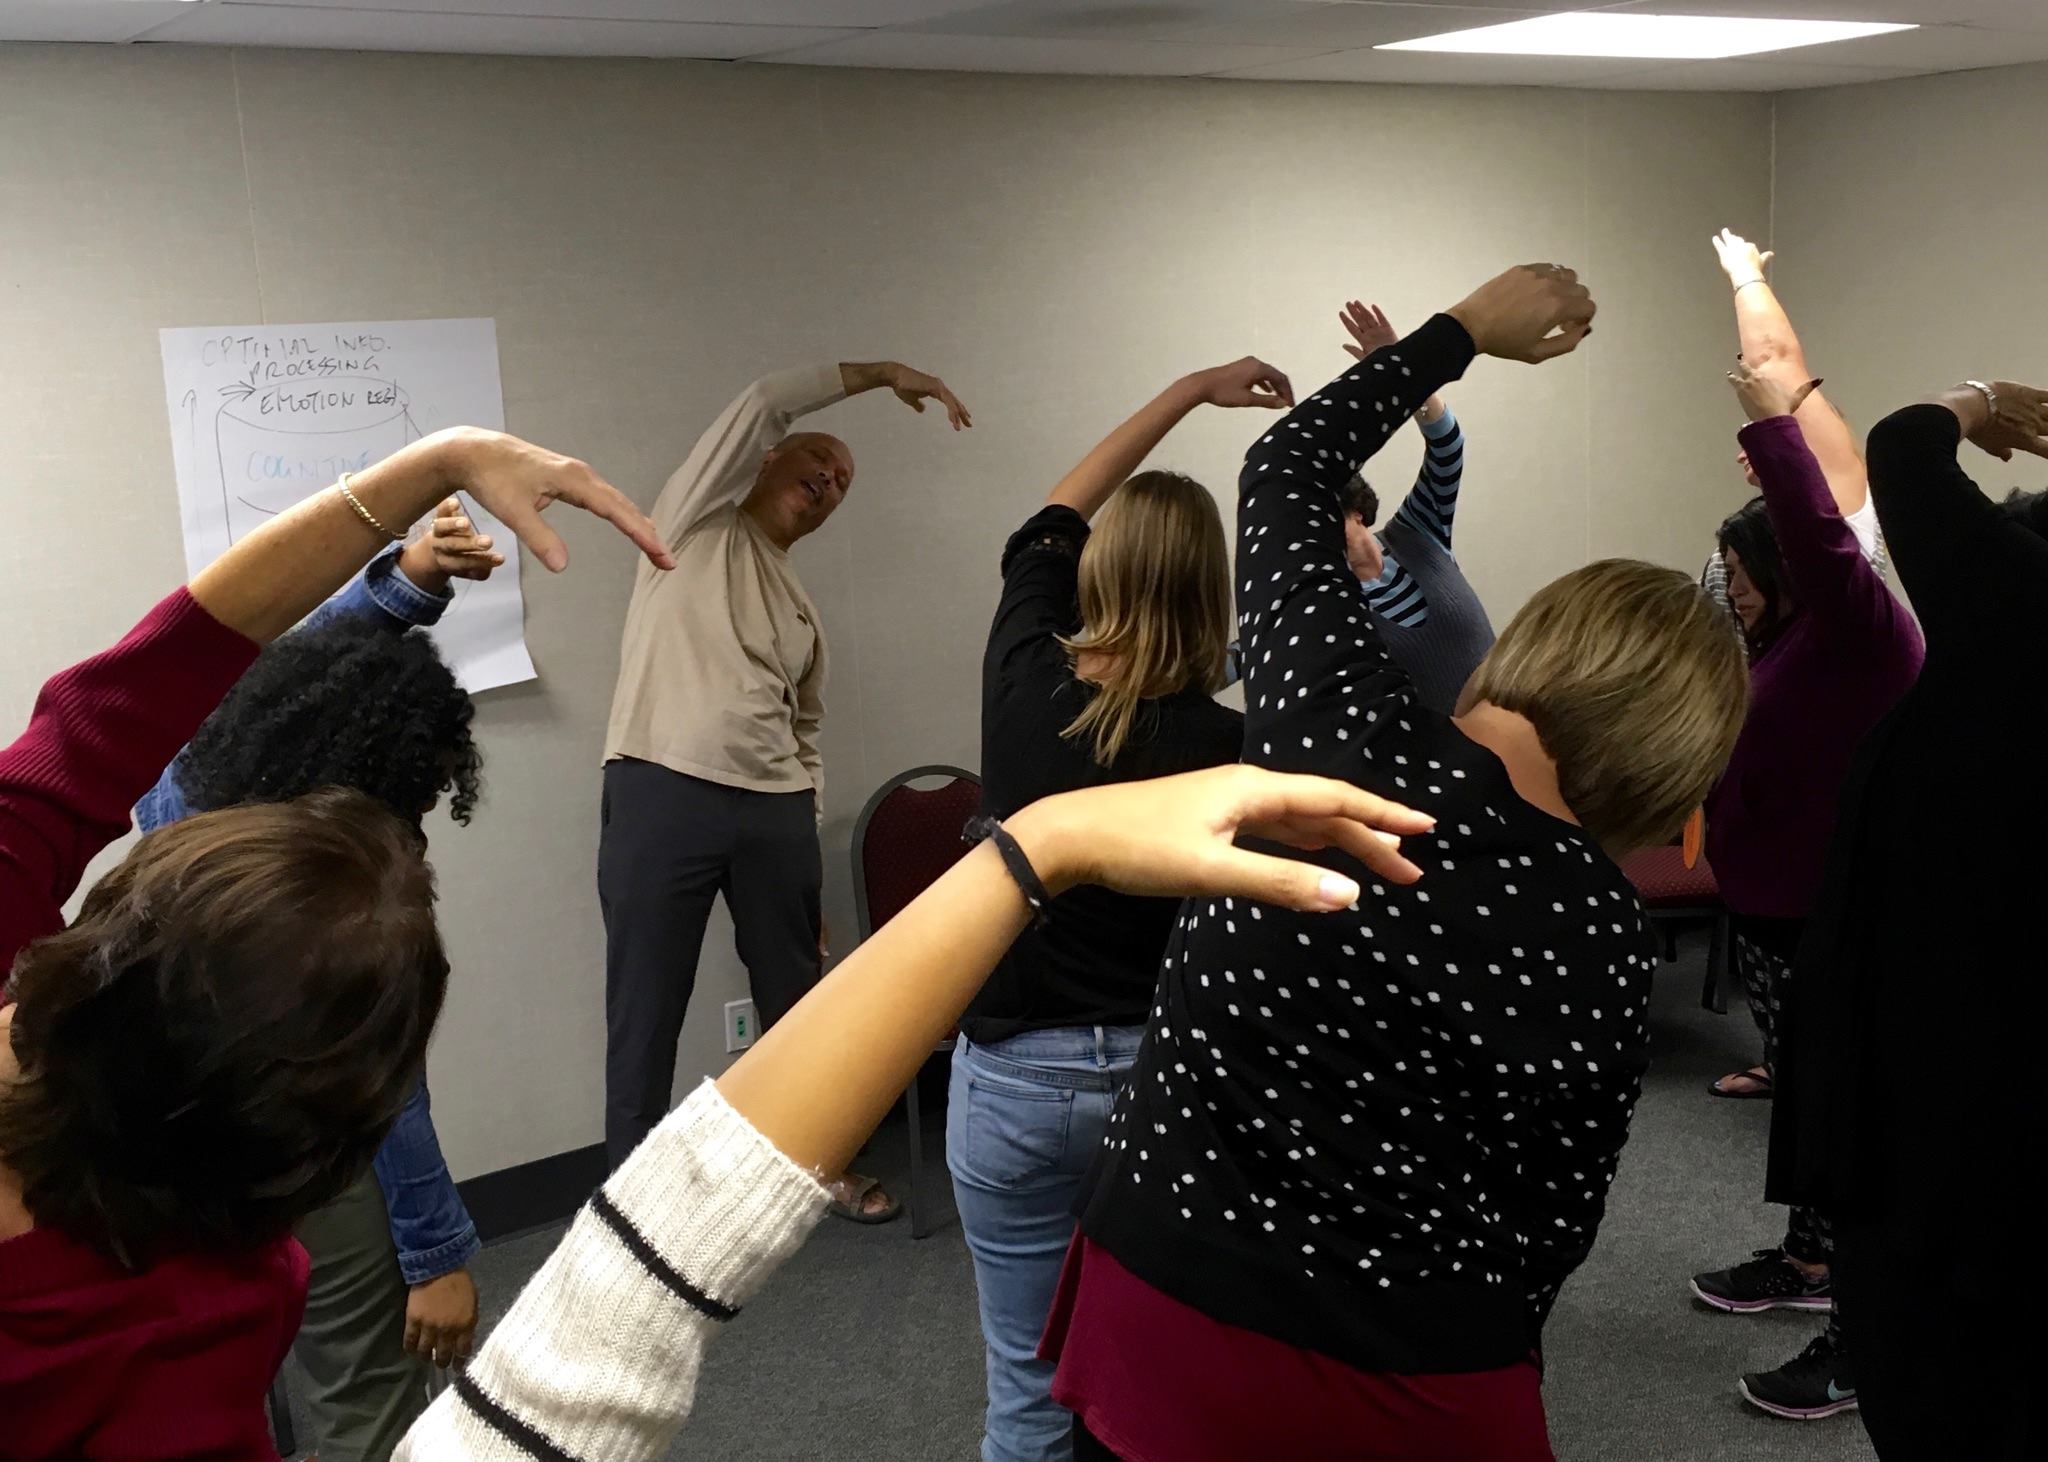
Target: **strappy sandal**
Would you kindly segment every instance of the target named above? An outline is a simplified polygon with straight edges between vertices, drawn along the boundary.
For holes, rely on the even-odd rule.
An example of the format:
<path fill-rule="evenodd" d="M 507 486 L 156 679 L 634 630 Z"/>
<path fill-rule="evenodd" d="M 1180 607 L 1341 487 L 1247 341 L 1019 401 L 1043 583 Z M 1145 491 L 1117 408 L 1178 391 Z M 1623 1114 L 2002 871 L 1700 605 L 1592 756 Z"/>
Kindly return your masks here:
<path fill-rule="evenodd" d="M 1768 1100 L 1774 1097 L 1774 1079 L 1769 1069 L 1761 1064 L 1741 1072 L 1731 1073 L 1708 1084 L 1707 1091 L 1714 1097 L 1731 1100 Z M 1749 1090 L 1730 1090 L 1722 1084 L 1732 1080 L 1746 1080 L 1752 1084 Z"/>
<path fill-rule="evenodd" d="M 848 1198 L 832 1197 L 829 1210 L 836 1217 L 861 1225 L 879 1225 L 894 1221 L 902 1212 L 902 1201 L 890 1194 L 886 1206 L 870 1211 L 865 1206 L 865 1198 L 880 1187 L 879 1179 L 849 1174 L 829 1187 L 835 1194 L 848 1190 Z"/>

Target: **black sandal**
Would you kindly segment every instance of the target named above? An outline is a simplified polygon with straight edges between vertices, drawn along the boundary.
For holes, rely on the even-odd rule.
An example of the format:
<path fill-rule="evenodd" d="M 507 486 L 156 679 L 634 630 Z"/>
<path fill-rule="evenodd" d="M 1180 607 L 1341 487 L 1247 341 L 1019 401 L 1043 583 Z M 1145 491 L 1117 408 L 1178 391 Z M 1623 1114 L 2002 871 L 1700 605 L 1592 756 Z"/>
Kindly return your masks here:
<path fill-rule="evenodd" d="M 1774 1079 L 1768 1067 L 1759 1065 L 1743 1071 L 1728 1074 L 1709 1083 L 1707 1090 L 1714 1097 L 1731 1100 L 1768 1100 L 1774 1097 Z M 1725 1088 L 1721 1083 L 1737 1079 L 1749 1081 L 1752 1085 L 1749 1090 L 1738 1091 Z"/>

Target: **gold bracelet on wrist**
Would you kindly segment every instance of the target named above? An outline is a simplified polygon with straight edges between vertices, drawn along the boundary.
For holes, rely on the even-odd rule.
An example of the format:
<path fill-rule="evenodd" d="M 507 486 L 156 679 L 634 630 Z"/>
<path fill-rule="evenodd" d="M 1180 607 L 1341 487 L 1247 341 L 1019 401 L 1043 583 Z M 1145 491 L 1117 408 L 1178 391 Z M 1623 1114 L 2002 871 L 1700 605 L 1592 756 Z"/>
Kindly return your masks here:
<path fill-rule="evenodd" d="M 352 473 L 344 471 L 339 478 L 338 487 L 346 503 L 363 523 L 379 534 L 395 542 L 403 542 L 408 536 L 404 533 L 393 532 L 368 510 L 355 494 L 350 484 Z"/>

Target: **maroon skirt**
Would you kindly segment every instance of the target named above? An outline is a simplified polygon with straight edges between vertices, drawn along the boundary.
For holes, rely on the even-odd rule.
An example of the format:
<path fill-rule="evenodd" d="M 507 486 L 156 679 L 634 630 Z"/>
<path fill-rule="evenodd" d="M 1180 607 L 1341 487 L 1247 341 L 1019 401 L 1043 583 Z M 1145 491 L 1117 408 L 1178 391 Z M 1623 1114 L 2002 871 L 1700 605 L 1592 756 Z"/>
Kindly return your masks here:
<path fill-rule="evenodd" d="M 1057 1365 L 1052 1395 L 1126 1462 L 1243 1462 L 1256 1457 L 1301 1462 L 1556 1462 L 1548 1442 L 1539 1371 L 1533 1360 L 1493 1371 L 1428 1375 L 1371 1374 L 1256 1332 L 1222 1323 L 1143 1283 L 1097 1245 L 1078 1233 L 1070 1247 L 1040 1348 L 1040 1357 Z"/>

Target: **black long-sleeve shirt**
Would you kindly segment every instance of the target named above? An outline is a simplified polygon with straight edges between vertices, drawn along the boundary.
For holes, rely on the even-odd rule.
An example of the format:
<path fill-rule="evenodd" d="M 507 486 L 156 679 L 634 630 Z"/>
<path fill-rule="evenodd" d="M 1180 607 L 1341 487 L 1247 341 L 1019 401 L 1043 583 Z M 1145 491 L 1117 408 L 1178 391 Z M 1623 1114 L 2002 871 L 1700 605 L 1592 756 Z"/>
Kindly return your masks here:
<path fill-rule="evenodd" d="M 1063 735 L 1096 692 L 1076 675 L 1059 637 L 1079 631 L 1078 562 L 1091 530 L 1073 509 L 1055 504 L 1036 512 L 1010 537 L 1001 559 L 1004 587 L 984 653 L 981 745 L 984 811 L 1001 818 L 1043 797 L 1090 786 L 1170 775 L 1235 762 L 1241 752 L 1244 718 L 1196 687 L 1142 702 L 1131 734 L 1110 768 L 1094 761 L 1091 741 Z M 1174 925 L 1178 900 L 1134 896 L 1082 884 L 1053 899 L 1040 924 L 1024 933 L 1003 956 L 961 1023 L 971 1042 L 986 1045 L 1023 1032 L 1046 1028 L 1141 1025 L 1149 1007 L 1162 951 Z"/>
<path fill-rule="evenodd" d="M 1921 623 L 1927 652 L 1919 680 L 1863 742 L 1848 775 L 1824 880 L 1796 970 L 1773 1120 L 1769 1197 L 1856 1213 L 1876 1203 L 1907 1229 L 1916 1223 L 1945 1246 L 1955 1206 L 2000 1178 L 2016 1187 L 2048 1133 L 2035 1061 L 2044 1008 L 2041 944 L 2041 842 L 2048 825 L 2048 765 L 2040 746 L 2048 715 L 2048 540 L 1988 500 L 1958 463 L 1959 421 L 1945 406 L 1908 406 L 1879 423 L 1868 436 L 1869 483 L 1892 559 Z M 1939 1069 L 1939 1083 L 1900 1085 L 1901 1072 Z M 1999 1203 L 1996 1220 L 2019 1210 Z"/>
<path fill-rule="evenodd" d="M 1144 1047 L 1117 1110 L 1083 1215 L 1083 1231 L 1141 1280 L 1215 1317 L 1367 1370 L 1418 1373 L 1496 1369 L 1528 1356 L 1559 1287 L 1590 1249 L 1640 1086 L 1653 944 L 1630 884 L 1583 832 L 1520 799 L 1499 759 L 1418 703 L 1412 683 L 1386 655 L 1345 559 L 1339 490 L 1425 397 L 1462 373 L 1474 351 L 1462 327 L 1442 315 L 1307 399 L 1250 450 L 1241 480 L 1237 561 L 1246 668 L 1246 761 L 1280 770 L 1338 777 L 1435 814 L 1437 831 L 1405 846 L 1426 873 L 1416 887 L 1388 887 L 1340 852 L 1313 857 L 1360 879 L 1365 895 L 1354 911 L 1315 916 L 1231 899 L 1189 902 L 1170 945 Z"/>

